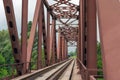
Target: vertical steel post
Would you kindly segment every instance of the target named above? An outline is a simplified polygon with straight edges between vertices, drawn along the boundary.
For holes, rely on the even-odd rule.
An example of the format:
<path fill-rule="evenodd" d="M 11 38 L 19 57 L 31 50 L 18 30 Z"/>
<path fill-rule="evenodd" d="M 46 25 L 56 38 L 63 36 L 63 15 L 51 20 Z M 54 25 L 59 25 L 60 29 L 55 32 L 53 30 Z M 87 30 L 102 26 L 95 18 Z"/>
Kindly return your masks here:
<path fill-rule="evenodd" d="M 58 34 L 58 51 L 59 57 L 59 61 L 62 61 L 62 39 L 60 31 Z"/>
<path fill-rule="evenodd" d="M 62 61 L 62 36 L 60 34 L 60 61 Z"/>
<path fill-rule="evenodd" d="M 68 48 L 67 50 L 68 47 L 67 44 L 67 40 L 65 40 L 65 59 L 67 59 L 68 51 L 67 53 Z"/>
<path fill-rule="evenodd" d="M 51 61 L 52 59 L 52 64 L 56 63 L 55 62 L 55 21 L 56 20 L 52 19 L 52 26 L 51 37 L 52 35 L 51 42 L 51 59 L 52 57 Z"/>
<path fill-rule="evenodd" d="M 43 67 L 42 62 L 42 33 L 43 35 L 42 28 L 42 24 L 43 26 L 42 20 L 42 16 L 43 16 L 41 11 L 41 7 L 39 13 L 38 26 L 38 50 L 37 63 L 37 69 L 39 69 Z"/>
<path fill-rule="evenodd" d="M 20 48 L 18 35 L 16 23 L 14 12 L 13 4 L 12 0 L 7 0 L 9 1 L 3 0 L 4 7 L 7 20 L 8 27 L 11 41 L 12 45 L 13 55 L 15 59 L 15 63 L 21 63 L 21 52 Z M 18 65 L 17 67 L 16 65 L 17 70 L 17 74 L 20 75 L 22 75 L 22 71 L 21 68 L 22 70 L 22 65 Z"/>
<path fill-rule="evenodd" d="M 58 40 L 57 51 L 58 61 L 60 61 L 60 32 L 58 32 Z"/>
<path fill-rule="evenodd" d="M 66 40 L 64 40 L 64 56 L 66 60 Z"/>
<path fill-rule="evenodd" d="M 80 30 L 78 34 L 81 35 L 81 38 L 78 38 L 81 40 L 78 42 L 82 43 L 80 44 L 81 48 L 80 51 L 81 49 L 81 57 L 80 57 L 82 62 L 85 64 L 85 57 L 83 57 L 87 55 L 85 55 L 86 53 L 85 44 L 86 40 L 85 33 L 86 21 L 85 22 L 86 18 L 86 8 L 85 3 L 86 5 L 86 0 L 80 0 L 80 18 L 79 22 L 80 20 L 79 24 L 80 26 L 79 30 Z"/>
<path fill-rule="evenodd" d="M 52 32 L 52 26 L 50 29 L 50 50 L 49 54 L 50 52 L 49 56 L 50 58 L 49 65 L 51 65 L 52 55 L 52 45 L 53 41 L 51 40 L 53 40 L 52 35 L 53 37 Z"/>
<path fill-rule="evenodd" d="M 99 26 L 100 34 L 101 44 L 102 54 L 103 64 L 103 68 L 105 80 L 120 80 L 120 61 L 119 63 L 120 57 L 120 43 L 119 45 L 120 39 L 120 1 L 118 0 L 97 0 L 98 8 Z"/>
<path fill-rule="evenodd" d="M 65 40 L 63 35 L 62 37 L 62 60 L 66 59 L 65 58 Z"/>
<path fill-rule="evenodd" d="M 46 30 L 45 21 L 44 8 L 43 1 L 41 5 L 42 18 L 42 25 L 43 37 L 44 50 L 45 60 L 45 66 L 48 66 L 48 59 L 47 46 L 47 37 Z"/>
<path fill-rule="evenodd" d="M 63 61 L 63 36 L 61 36 L 61 49 L 62 59 Z"/>
<path fill-rule="evenodd" d="M 80 26 L 81 22 L 81 17 L 80 15 L 79 20 L 78 32 L 78 36 L 77 47 L 77 57 L 80 61 L 82 56 L 81 47 L 81 43 L 82 45 L 81 40 L 81 24 Z M 80 8 L 79 11 L 79 16 L 82 12 L 80 14 Z M 81 8 L 81 7 L 82 6 L 78 7 Z M 80 1 L 81 1 L 82 0 L 80 0 Z M 81 2 L 80 3 L 81 5 Z"/>
<path fill-rule="evenodd" d="M 96 0 L 87 0 L 87 7 L 86 5 L 87 9 L 87 16 L 86 14 L 87 18 L 87 68 L 90 69 L 97 69 L 97 40 L 96 33 L 97 35 L 96 30 Z M 91 75 L 92 73 L 92 75 L 97 73 L 95 72 L 90 72 Z"/>
<path fill-rule="evenodd" d="M 56 34 L 56 20 L 54 18 L 54 41 L 55 53 L 55 62 L 57 62 L 58 61 L 57 56 L 57 47 Z"/>
<path fill-rule="evenodd" d="M 48 56 L 47 54 L 48 60 L 48 66 L 50 63 L 50 14 L 48 10 L 47 13 L 47 50 Z"/>
<path fill-rule="evenodd" d="M 23 68 L 22 73 L 25 74 L 27 70 L 27 62 L 26 64 L 27 60 L 27 34 L 28 24 L 27 26 L 28 22 L 28 0 L 22 0 L 22 22 L 21 20 L 22 24 L 22 28 L 21 32 L 22 30 L 21 34 L 22 32 L 21 46 L 22 53 L 21 57 L 23 65 Z"/>

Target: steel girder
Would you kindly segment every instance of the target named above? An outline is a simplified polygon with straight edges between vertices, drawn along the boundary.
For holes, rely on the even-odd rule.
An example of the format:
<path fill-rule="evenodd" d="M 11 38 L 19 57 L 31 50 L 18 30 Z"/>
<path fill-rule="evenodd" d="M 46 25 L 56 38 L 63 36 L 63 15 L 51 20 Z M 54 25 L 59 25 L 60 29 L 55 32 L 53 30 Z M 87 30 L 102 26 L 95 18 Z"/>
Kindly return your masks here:
<path fill-rule="evenodd" d="M 96 29 L 97 31 L 96 18 L 96 0 L 86 0 L 86 10 L 87 14 L 86 15 L 87 19 L 86 23 L 87 21 L 87 68 L 90 69 L 97 69 L 97 34 Z M 91 76 L 92 75 L 98 74 L 95 72 L 90 72 Z"/>
<path fill-rule="evenodd" d="M 58 57 L 59 61 L 62 61 L 62 37 L 60 32 L 58 32 L 58 50 L 57 54 L 58 52 Z"/>
<path fill-rule="evenodd" d="M 15 59 L 15 62 L 19 64 L 22 63 L 21 56 L 21 52 L 20 48 L 18 35 L 16 23 L 14 11 L 13 6 L 13 4 L 12 0 L 6 1 L 7 0 L 3 0 L 5 12 L 7 20 L 7 21 L 9 32 L 10 37 L 12 45 L 13 55 Z M 20 66 L 16 66 L 18 75 L 22 75 L 22 70 L 21 72 L 22 66 L 23 65 L 18 65 Z"/>
<path fill-rule="evenodd" d="M 42 9 L 41 7 L 42 13 L 42 25 L 43 35 L 43 39 L 44 49 L 45 61 L 45 66 L 48 66 L 48 59 L 47 46 L 47 36 L 46 31 L 45 20 L 44 7 L 43 2 L 42 4 Z"/>
<path fill-rule="evenodd" d="M 51 30 L 52 28 L 51 33 L 51 37 L 50 50 L 51 56 L 52 64 L 56 63 L 57 59 L 57 52 L 56 39 L 56 33 L 55 26 L 56 22 L 54 18 L 52 21 L 52 26 Z"/>
<path fill-rule="evenodd" d="M 22 33 L 21 31 L 22 35 L 21 44 L 22 42 L 21 47 L 22 56 L 21 54 L 22 61 L 20 62 L 24 63 L 23 66 L 23 72 L 21 73 L 25 74 L 27 71 L 27 62 L 26 64 L 27 60 L 26 58 L 27 56 L 27 31 L 28 29 L 27 28 L 28 24 L 27 26 L 28 22 L 28 0 L 23 0 L 22 3 Z"/>
<path fill-rule="evenodd" d="M 100 33 L 101 45 L 102 50 L 103 66 L 105 80 L 119 80 L 120 78 L 120 62 L 119 64 L 120 56 L 120 52 L 119 54 L 120 46 L 119 42 L 120 40 L 120 30 L 119 32 L 120 28 L 120 1 L 118 0 L 97 0 L 98 12 L 99 25 Z"/>
<path fill-rule="evenodd" d="M 38 50 L 37 63 L 37 69 L 39 69 L 43 67 L 42 62 L 42 40 L 43 36 L 42 33 L 43 35 L 42 24 L 43 26 L 42 20 L 42 16 L 43 16 L 41 11 L 41 7 L 39 11 L 38 25 Z"/>
<path fill-rule="evenodd" d="M 47 50 L 48 56 L 47 54 L 48 58 L 48 66 L 50 63 L 50 13 L 51 12 L 47 11 Z"/>

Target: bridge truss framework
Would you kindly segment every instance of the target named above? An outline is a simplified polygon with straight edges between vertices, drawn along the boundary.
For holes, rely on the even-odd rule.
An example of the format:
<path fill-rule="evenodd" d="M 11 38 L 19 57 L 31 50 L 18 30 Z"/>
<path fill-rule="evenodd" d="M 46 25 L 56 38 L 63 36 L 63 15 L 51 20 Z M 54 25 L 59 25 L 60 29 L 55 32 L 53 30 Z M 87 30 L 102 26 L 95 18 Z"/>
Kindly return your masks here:
<path fill-rule="evenodd" d="M 27 39 L 28 13 L 28 1 L 30 0 L 22 0 L 22 23 L 21 30 L 22 28 L 21 41 L 21 45 L 19 44 L 19 40 L 17 28 L 14 11 L 13 4 L 12 0 L 3 0 L 5 12 L 7 20 L 8 28 L 11 41 L 12 45 L 13 54 L 15 59 L 15 62 L 22 65 L 15 66 L 19 75 L 22 75 L 26 73 L 27 73 L 29 67 L 29 63 L 31 60 L 32 51 L 35 37 L 36 30 L 38 27 L 38 51 L 37 68 L 39 69 L 43 67 L 43 65 L 41 65 L 42 53 L 42 47 L 44 47 L 45 61 L 45 66 L 49 66 L 50 65 L 66 59 L 68 58 L 67 53 L 68 55 L 68 42 L 71 42 L 71 44 L 77 43 L 77 55 L 78 62 L 80 66 L 81 74 L 82 74 L 83 69 L 84 69 L 82 65 L 84 65 L 87 69 L 90 75 L 96 75 L 97 73 L 97 30 L 97 18 L 95 17 L 98 17 L 99 21 L 100 35 L 102 51 L 103 67 L 104 76 L 105 80 L 119 80 L 120 78 L 119 73 L 120 75 L 120 63 L 116 63 L 119 61 L 120 57 L 119 51 L 120 47 L 119 42 L 120 38 L 119 36 L 120 34 L 119 29 L 120 23 L 119 25 L 120 15 L 120 9 L 119 0 L 81 0 L 79 1 L 79 5 L 74 4 L 70 2 L 72 0 L 52 0 L 56 2 L 55 3 L 51 5 L 50 5 L 48 0 L 37 0 L 31 29 L 29 39 Z M 47 15 L 46 15 L 44 10 L 44 6 L 46 7 L 47 11 Z M 57 20 L 61 23 L 57 25 Z M 47 16 L 47 20 L 45 20 L 45 16 Z M 56 27 L 58 25 L 59 28 L 57 30 Z M 67 21 L 62 20 L 67 18 Z M 76 20 L 79 23 L 75 24 Z M 58 33 L 58 37 L 57 38 L 56 33 Z M 47 25 L 45 24 L 47 21 Z M 74 19 L 71 21 L 69 20 Z"/>

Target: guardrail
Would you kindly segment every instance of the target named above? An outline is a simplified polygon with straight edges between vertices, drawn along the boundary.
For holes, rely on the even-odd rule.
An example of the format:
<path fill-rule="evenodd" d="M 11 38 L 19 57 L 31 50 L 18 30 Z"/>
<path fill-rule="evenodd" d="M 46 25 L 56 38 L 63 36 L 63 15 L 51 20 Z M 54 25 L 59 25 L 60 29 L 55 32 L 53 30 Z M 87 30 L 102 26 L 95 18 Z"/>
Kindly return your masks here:
<path fill-rule="evenodd" d="M 77 60 L 79 65 L 81 76 L 83 80 L 95 80 L 99 78 L 102 78 L 103 80 L 103 75 L 93 75 L 89 73 L 93 72 L 98 73 L 99 72 L 103 72 L 103 70 L 101 69 L 87 69 L 85 65 L 78 59 Z"/>

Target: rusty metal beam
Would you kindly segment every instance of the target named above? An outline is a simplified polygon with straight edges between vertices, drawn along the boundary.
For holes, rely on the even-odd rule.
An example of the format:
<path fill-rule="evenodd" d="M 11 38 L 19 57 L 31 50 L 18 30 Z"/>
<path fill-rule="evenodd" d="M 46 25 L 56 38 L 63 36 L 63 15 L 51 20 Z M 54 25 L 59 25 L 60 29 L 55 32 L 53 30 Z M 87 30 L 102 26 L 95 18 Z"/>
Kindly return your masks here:
<path fill-rule="evenodd" d="M 42 0 L 48 11 L 50 11 L 51 16 L 55 19 L 56 19 L 56 15 L 52 12 L 52 10 L 47 1 L 48 0 Z"/>
<path fill-rule="evenodd" d="M 50 14 L 48 10 L 47 13 L 47 47 L 48 59 L 48 66 L 50 63 Z"/>
<path fill-rule="evenodd" d="M 63 50 L 62 46 L 62 42 L 63 42 L 61 33 L 59 33 L 59 37 L 58 44 L 59 48 L 58 46 L 59 50 L 59 56 L 61 62 L 63 57 L 62 52 L 62 48 Z"/>
<path fill-rule="evenodd" d="M 54 34 L 55 34 L 54 38 L 55 42 L 54 40 L 55 45 L 54 43 L 55 51 L 55 62 L 58 62 L 57 55 L 57 47 L 56 34 L 56 21 L 55 19 L 54 25 L 55 29 L 54 30 Z"/>
<path fill-rule="evenodd" d="M 58 36 L 58 47 L 57 48 L 58 60 L 61 61 L 62 54 L 61 53 L 61 43 L 62 45 L 61 40 L 61 35 L 59 31 Z"/>
<path fill-rule="evenodd" d="M 66 38 L 64 41 L 64 54 L 66 60 L 67 57 L 67 49 Z"/>
<path fill-rule="evenodd" d="M 102 54 L 103 64 L 103 68 L 105 80 L 119 80 L 120 78 L 120 61 L 119 63 L 120 57 L 120 52 L 119 54 L 120 48 L 120 43 L 119 45 L 120 37 L 120 1 L 118 0 L 97 0 L 98 8 L 99 25 L 100 33 L 101 44 Z"/>
<path fill-rule="evenodd" d="M 27 63 L 26 65 L 27 59 L 27 34 L 28 24 L 27 26 L 28 22 L 28 0 L 23 0 L 22 3 L 22 22 L 21 20 L 22 24 L 22 30 L 21 35 L 22 33 L 21 42 L 21 48 L 22 52 L 21 50 L 22 53 L 21 58 L 23 64 L 24 62 L 23 67 L 23 71 L 22 69 L 23 72 L 21 73 L 25 74 L 27 71 Z"/>
<path fill-rule="evenodd" d="M 30 36 L 28 41 L 27 54 L 27 62 L 30 62 L 32 52 L 32 48 L 33 46 L 34 40 L 36 29 L 37 24 L 38 20 L 39 12 L 41 5 L 41 0 L 37 0 L 35 11 L 32 25 L 30 33 Z M 27 69 L 29 66 L 30 65 L 27 65 Z"/>
<path fill-rule="evenodd" d="M 55 33 L 55 20 L 53 18 L 52 23 L 53 24 L 52 27 L 51 36 L 52 34 L 51 43 L 51 59 L 52 57 L 51 61 L 52 59 L 52 63 L 53 65 L 56 61 L 56 56 L 57 58 L 56 53 L 55 49 L 57 48 L 55 48 L 56 44 L 55 41 L 56 43 L 55 38 L 56 34 Z"/>
<path fill-rule="evenodd" d="M 13 54 L 15 61 L 15 63 L 21 63 L 21 52 L 20 48 L 18 35 L 16 23 L 14 11 L 13 4 L 12 0 L 7 0 L 9 1 L 3 0 L 4 7 L 7 20 L 8 27 L 11 41 L 12 45 Z M 20 75 L 22 75 L 22 69 L 21 71 L 22 67 L 21 65 L 18 66 L 16 66 L 17 70 L 17 74 Z"/>
<path fill-rule="evenodd" d="M 44 49 L 45 61 L 45 66 L 48 66 L 48 59 L 47 46 L 47 35 L 46 31 L 45 20 L 44 7 L 43 2 L 41 5 L 42 18 L 42 25 L 43 35 L 43 39 Z"/>
<path fill-rule="evenodd" d="M 50 58 L 49 65 L 51 65 L 52 55 L 52 46 L 53 40 L 52 35 L 53 37 L 52 32 L 52 26 L 50 29 L 50 50 L 49 54 L 50 52 L 49 56 Z"/>
<path fill-rule="evenodd" d="M 86 5 L 87 10 L 87 16 L 86 14 L 87 18 L 87 68 L 90 69 L 97 69 L 97 37 L 96 33 L 97 35 L 96 30 L 97 30 L 96 27 L 97 29 L 96 25 L 97 27 L 96 22 L 96 0 L 87 0 L 87 4 L 86 2 L 87 6 Z M 95 72 L 90 72 L 91 75 L 95 75 L 97 73 Z"/>
<path fill-rule="evenodd" d="M 85 23 L 86 23 L 86 8 L 85 8 L 85 2 L 86 0 L 80 0 L 80 13 L 79 14 L 80 14 L 80 18 L 79 18 L 79 29 L 80 31 L 79 31 L 79 39 L 81 40 L 79 42 L 80 45 L 78 45 L 79 47 L 81 49 L 79 50 L 81 53 L 79 53 L 80 54 L 80 60 L 81 60 L 81 62 L 83 62 L 85 64 L 84 62 L 85 62 L 84 59 L 85 58 L 84 55 L 86 54 L 86 50 L 85 50 L 85 42 L 87 41 L 84 39 L 84 36 L 85 36 L 85 28 L 86 26 Z M 81 44 L 80 43 L 81 43 Z M 81 48 L 80 47 L 81 47 Z M 81 51 L 80 50 L 81 50 Z"/>
<path fill-rule="evenodd" d="M 63 35 L 62 37 L 62 60 L 66 59 L 65 58 L 65 39 Z"/>
<path fill-rule="evenodd" d="M 42 27 L 43 23 L 42 22 L 42 16 L 43 16 L 41 11 L 41 7 L 39 13 L 38 26 L 38 50 L 37 63 L 37 69 L 41 69 L 43 67 L 42 62 L 42 41 L 43 35 L 42 37 L 43 32 Z"/>
<path fill-rule="evenodd" d="M 71 24 L 69 25 L 74 25 L 78 26 L 80 24 Z M 58 25 L 65 25 L 63 24 L 55 24 Z M 52 25 L 51 23 L 50 25 Z"/>

